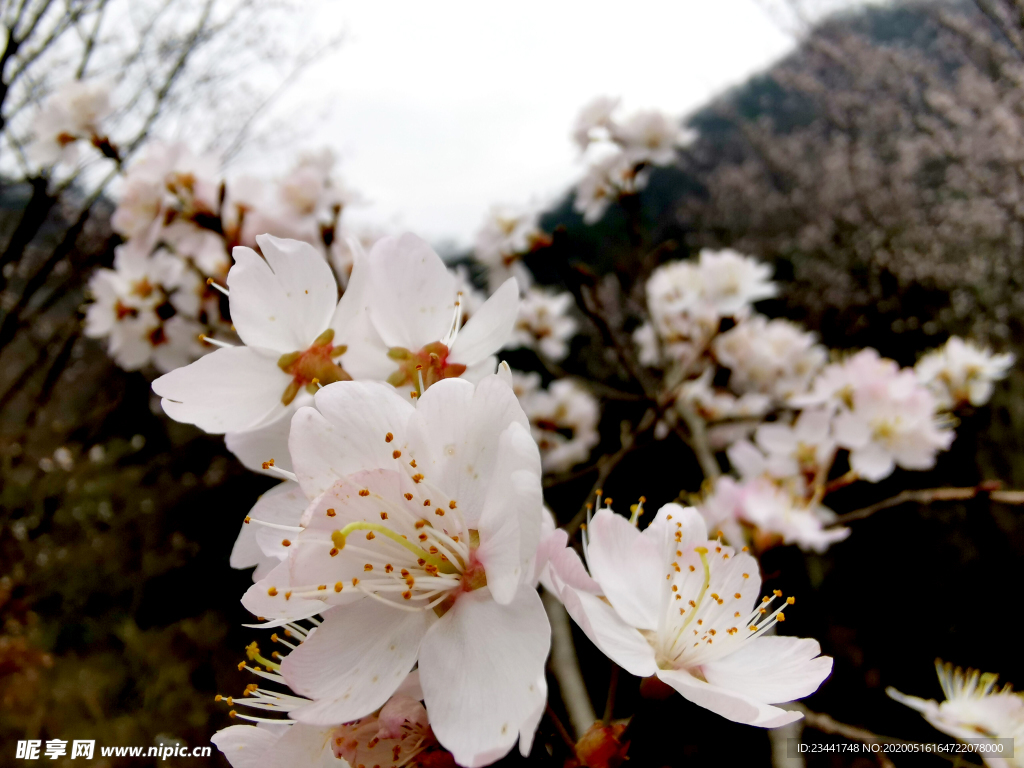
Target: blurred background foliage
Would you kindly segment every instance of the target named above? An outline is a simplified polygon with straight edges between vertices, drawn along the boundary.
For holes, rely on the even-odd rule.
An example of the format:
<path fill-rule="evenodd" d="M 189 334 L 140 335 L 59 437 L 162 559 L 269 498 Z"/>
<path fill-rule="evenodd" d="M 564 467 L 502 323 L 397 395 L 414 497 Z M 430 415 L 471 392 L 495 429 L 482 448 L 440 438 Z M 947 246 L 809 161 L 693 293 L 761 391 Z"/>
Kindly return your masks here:
<path fill-rule="evenodd" d="M 661 261 L 724 245 L 771 262 L 784 292 L 759 307 L 768 314 L 803 321 L 835 349 L 872 346 L 905 365 L 955 332 L 1024 355 L 1024 29 L 1012 15 L 1014 3 L 972 2 L 897 3 L 832 17 L 809 32 L 794 54 L 691 116 L 699 137 L 674 168 L 654 170 L 648 188 L 589 227 L 573 212 L 571 196 L 552 208 L 542 222 L 555 241 L 526 259 L 540 282 L 599 285 L 598 295 L 625 298 L 626 315 L 610 318 L 615 331 L 628 332 L 640 321 L 645 276 Z M 93 267 L 110 265 L 115 238 L 101 215 L 95 215 L 42 286 L 30 323 L 22 323 L 0 349 L 0 743 L 20 738 L 95 738 L 98 744 L 150 745 L 169 738 L 200 745 L 229 720 L 213 695 L 238 693 L 248 681 L 235 667 L 253 631 L 238 601 L 250 575 L 229 570 L 226 560 L 243 515 L 272 481 L 243 471 L 218 439 L 162 417 L 145 375 L 118 370 L 99 344 L 79 334 L 85 283 Z M 884 694 L 885 685 L 927 697 L 939 695 L 931 658 L 982 668 L 1024 686 L 1024 664 L 1011 615 L 1024 557 L 1023 515 L 980 497 L 969 502 L 897 507 L 855 524 L 853 536 L 820 557 L 781 547 L 763 556 L 766 584 L 799 598 L 786 632 L 817 638 L 837 662 L 833 676 L 806 705 L 879 733 L 931 742 L 946 739 Z M 879 485 L 837 493 L 836 511 L 852 510 L 910 487 L 967 486 L 988 478 L 1024 488 L 1024 371 L 1017 367 L 987 407 L 964 417 L 953 447 L 930 473 L 898 473 Z M 633 765 L 654 766 L 742 759 L 746 764 L 771 762 L 769 742 L 758 729 L 733 725 L 675 697 L 663 703 L 641 700 L 634 684 L 622 682 L 615 714 L 632 715 Z M 609 479 L 605 491 L 624 502 L 646 494 L 651 508 L 701 489 L 697 463 L 684 445 L 671 437 L 637 447 Z M 623 387 L 605 353 L 606 338 L 593 329 L 576 340 L 566 368 Z M 18 264 L 4 263 L 4 278 L 14 284 L 53 251 L 63 211 L 53 208 Z M 547 499 L 563 524 L 577 512 L 594 477 L 566 476 L 551 482 Z M 29 185 L 4 184 L 0 194 L 0 244 L 7 248 L 32 194 Z M 606 402 L 598 455 L 618 449 L 620 421 L 640 418 L 627 400 Z M 603 701 L 610 665 L 578 634 L 578 646 L 593 700 Z M 877 761 L 848 755 L 817 756 L 808 765 L 872 765 Z M 545 720 L 534 753 L 538 761 L 556 740 Z M 517 368 L 538 367 L 526 351 L 508 356 Z M 937 764 L 937 758 L 911 758 L 899 764 Z M 217 754 L 188 765 L 225 764 Z M 0 764 L 14 763 L 13 750 L 2 750 Z"/>

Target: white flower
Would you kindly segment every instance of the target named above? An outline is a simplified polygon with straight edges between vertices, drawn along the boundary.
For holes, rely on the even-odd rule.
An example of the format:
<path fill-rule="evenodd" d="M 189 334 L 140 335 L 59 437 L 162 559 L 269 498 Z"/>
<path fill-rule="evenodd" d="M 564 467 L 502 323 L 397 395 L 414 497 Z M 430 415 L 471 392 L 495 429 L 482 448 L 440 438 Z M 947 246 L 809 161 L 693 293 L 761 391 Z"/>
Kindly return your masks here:
<path fill-rule="evenodd" d="M 804 474 L 814 475 L 831 467 L 837 445 L 831 434 L 831 411 L 824 409 L 809 409 L 801 412 L 793 425 L 777 422 L 763 424 L 755 431 L 755 443 L 766 454 L 765 469 L 772 477 L 783 479 Z"/>
<path fill-rule="evenodd" d="M 521 404 L 529 419 L 533 436 L 540 450 L 545 472 L 563 472 L 587 460 L 593 447 L 599 443 L 600 406 L 596 398 L 573 379 L 561 379 L 554 381 L 548 389 L 541 388 L 539 374 L 513 372 L 514 387 Z"/>
<path fill-rule="evenodd" d="M 211 740 L 225 756 L 233 768 L 293 768 L 297 766 L 336 766 L 342 768 L 373 765 L 382 768 L 429 765 L 439 758 L 450 761 L 450 757 L 444 756 L 429 726 L 426 711 L 420 702 L 422 696 L 417 673 L 413 672 L 380 710 L 355 721 L 338 725 L 320 726 L 260 719 L 257 726 L 243 725 L 231 726 L 215 733 Z M 255 697 L 235 699 L 234 704 L 270 709 L 267 704 L 285 703 L 290 696 L 274 700 L 259 691 Z"/>
<path fill-rule="evenodd" d="M 666 357 L 687 369 L 701 356 L 716 333 L 723 317 L 744 318 L 749 314 L 751 303 L 776 295 L 777 288 L 769 279 L 771 271 L 769 267 L 732 251 L 715 252 L 703 250 L 697 261 L 677 261 L 664 264 L 655 269 L 646 285 L 647 305 L 652 324 L 662 342 Z M 644 359 L 650 359 L 654 351 L 648 340 Z"/>
<path fill-rule="evenodd" d="M 518 311 L 519 297 L 515 279 L 509 279 L 484 303 L 464 325 L 457 277 L 448 270 L 441 259 L 426 242 L 411 233 L 397 237 L 385 237 L 377 242 L 368 257 L 369 287 L 366 300 L 371 321 L 376 332 L 376 350 L 391 360 L 387 381 L 396 387 L 417 393 L 445 378 L 464 377 L 472 381 L 494 372 L 497 360 L 494 354 L 508 343 Z"/>
<path fill-rule="evenodd" d="M 620 103 L 621 99 L 604 96 L 599 96 L 586 104 L 581 110 L 572 131 L 572 138 L 574 142 L 583 153 L 595 138 L 607 138 L 614 124 L 613 116 Z M 600 136 L 594 136 L 600 132 Z"/>
<path fill-rule="evenodd" d="M 363 303 L 366 280 L 355 277 L 339 303 L 334 277 L 323 256 L 307 243 L 264 236 L 258 238 L 264 257 L 243 246 L 234 250 L 235 264 L 227 275 L 232 323 L 245 346 L 222 348 L 153 382 L 153 390 L 161 397 L 164 411 L 175 420 L 195 424 L 210 433 L 241 432 L 266 426 L 285 416 L 299 394 L 316 389 L 315 378 L 321 385 L 356 377 L 380 378 L 388 368 L 386 357 L 374 354 L 365 338 L 372 333 Z"/>
<path fill-rule="evenodd" d="M 495 290 L 510 277 L 515 276 L 525 288 L 530 284 L 529 272 L 519 261 L 523 255 L 551 241 L 539 227 L 539 215 L 537 211 L 516 209 L 508 206 L 495 206 L 489 212 L 476 236 L 473 254 L 476 260 L 487 267 L 490 289 Z"/>
<path fill-rule="evenodd" d="M 747 540 L 745 530 L 753 529 L 753 542 L 758 550 L 764 550 L 778 544 L 795 544 L 805 551 L 824 552 L 830 545 L 849 537 L 850 529 L 841 527 L 825 527 L 835 519 L 834 512 L 819 504 L 808 504 L 795 489 L 782 486 L 765 477 L 755 477 L 739 482 L 727 475 L 718 479 L 711 494 L 707 496 L 698 508 L 708 527 L 713 531 L 721 531 L 730 543 L 737 545 Z M 735 461 L 736 453 L 732 451 L 729 458 Z"/>
<path fill-rule="evenodd" d="M 232 568 L 241 569 L 256 566 L 252 576 L 254 582 L 261 579 L 287 558 L 288 550 L 282 543 L 281 526 L 286 530 L 298 526 L 308 502 L 297 482 L 286 481 L 263 494 L 246 517 L 231 553 L 229 563 Z M 253 524 L 250 518 L 254 518 L 261 523 Z"/>
<path fill-rule="evenodd" d="M 569 613 L 599 649 L 627 671 L 642 678 L 654 675 L 692 702 L 734 721 L 764 727 L 777 727 L 801 718 L 801 713 L 770 706 L 804 697 L 814 692 L 831 671 L 832 659 L 821 655 L 816 640 L 766 635 L 785 616 L 783 610 L 794 598 L 773 605 L 782 593 L 760 599 L 761 581 L 757 562 L 752 556 L 708 539 L 704 522 L 696 510 L 669 503 L 643 532 L 609 509 L 600 509 L 589 524 L 586 554 L 592 581 L 587 580 L 574 554 L 553 562 L 560 597 Z"/>
<path fill-rule="evenodd" d="M 616 152 L 592 164 L 576 187 L 574 201 L 574 210 L 582 214 L 585 223 L 592 224 L 600 220 L 611 203 L 617 200 L 621 194 L 635 192 L 638 187 L 634 164 L 622 152 Z"/>
<path fill-rule="evenodd" d="M 280 666 L 288 686 L 312 702 L 291 709 L 291 718 L 311 724 L 346 722 L 366 715 L 382 705 L 417 662 L 433 731 L 461 766 L 483 766 L 506 754 L 518 738 L 527 753 L 546 698 L 544 667 L 549 645 L 549 625 L 533 581 L 542 521 L 540 458 L 512 389 L 495 375 L 476 385 L 457 380 L 439 381 L 413 403 L 380 382 L 343 382 L 325 387 L 315 395 L 316 408 L 300 408 L 292 422 L 290 448 L 297 478 L 309 502 L 297 531 L 281 533 L 289 558 L 250 589 L 242 601 L 251 612 L 280 623 L 322 612 L 325 620 Z"/>
<path fill-rule="evenodd" d="M 892 473 L 896 466 L 912 470 L 930 469 L 934 465 L 937 453 L 948 448 L 954 437 L 953 429 L 937 423 L 935 398 L 920 384 L 912 370 L 900 368 L 894 361 L 881 358 L 875 349 L 865 349 L 843 362 L 827 366 L 815 382 L 809 394 L 792 400 L 796 404 L 824 404 L 839 410 L 833 420 L 833 430 L 837 443 L 850 451 L 850 466 L 858 475 L 872 482 L 879 481 Z"/>
<path fill-rule="evenodd" d="M 31 157 L 40 165 L 48 166 L 58 162 L 72 163 L 77 160 L 78 144 L 79 140 L 101 142 L 105 137 L 101 124 L 111 111 L 109 87 L 104 83 L 76 80 L 64 84 L 49 96 L 35 117 L 33 125 L 34 139 L 28 150 Z"/>
<path fill-rule="evenodd" d="M 614 125 L 611 129 L 612 138 L 620 145 L 628 158 L 635 164 L 647 163 L 658 166 L 670 165 L 675 159 L 676 149 L 685 140 L 685 135 L 675 119 L 658 110 L 643 110 L 634 113 L 624 122 Z"/>
<path fill-rule="evenodd" d="M 742 316 L 754 302 L 777 296 L 777 287 L 770 279 L 772 271 L 770 266 L 731 250 L 711 251 L 706 249 L 701 251 L 698 262 L 700 299 L 722 316 Z"/>
<path fill-rule="evenodd" d="M 714 372 L 710 367 L 699 377 L 686 382 L 680 387 L 677 399 L 677 404 L 686 406 L 707 422 L 714 422 L 729 419 L 741 419 L 760 418 L 770 411 L 771 398 L 763 394 L 751 392 L 738 397 L 726 391 L 713 387 L 712 380 Z"/>
<path fill-rule="evenodd" d="M 191 362 L 204 352 L 197 339 L 201 327 L 193 321 L 198 307 L 199 278 L 180 261 L 163 249 L 150 254 L 137 243 L 127 243 L 115 249 L 114 269 L 99 269 L 90 277 L 89 290 L 93 300 L 86 312 L 85 335 L 94 338 L 106 338 L 110 355 L 125 370 L 136 370 L 152 362 L 163 371 Z"/>
<path fill-rule="evenodd" d="M 567 313 L 574 302 L 572 295 L 567 292 L 557 293 L 551 290 L 535 287 L 526 290 L 520 302 L 518 315 L 509 347 L 524 347 L 537 350 L 551 360 L 556 362 L 564 359 L 569 352 L 569 341 L 576 334 L 577 322 Z"/>
<path fill-rule="evenodd" d="M 149 143 L 142 157 L 131 165 L 125 179 L 117 207 L 112 216 L 111 224 L 115 231 L 127 238 L 141 238 L 154 224 L 157 228 L 179 219 L 194 226 L 194 219 L 212 215 L 216 209 L 219 192 L 216 177 L 216 162 L 213 158 L 196 156 L 183 143 Z M 179 240 L 185 234 L 174 233 L 170 239 Z"/>
<path fill-rule="evenodd" d="M 817 343 L 813 333 L 803 331 L 794 323 L 781 319 L 769 320 L 760 314 L 740 322 L 732 329 L 716 337 L 711 345 L 719 364 L 730 369 L 729 388 L 738 393 L 757 392 L 769 394 L 782 401 L 805 392 L 814 378 L 827 361 L 827 350 Z"/>
<path fill-rule="evenodd" d="M 948 410 L 967 404 L 977 407 L 984 405 L 991 398 L 994 382 L 1006 378 L 1015 360 L 1012 353 L 994 354 L 989 350 L 981 348 L 970 342 L 953 335 L 944 346 L 925 354 L 915 366 L 915 372 L 921 382 L 934 395 L 938 409 Z"/>
<path fill-rule="evenodd" d="M 1019 744 L 1024 737 L 1024 696 L 1011 690 L 1010 685 L 997 688 L 997 675 L 989 673 L 982 674 L 975 670 L 965 670 L 936 660 L 936 669 L 946 700 L 941 703 L 904 694 L 889 686 L 886 691 L 890 697 L 920 712 L 930 724 L 942 732 L 959 739 L 1013 738 Z M 1024 767 L 1024 760 L 1018 752 L 1013 759 L 985 756 L 996 754 L 981 752 L 985 765 Z"/>

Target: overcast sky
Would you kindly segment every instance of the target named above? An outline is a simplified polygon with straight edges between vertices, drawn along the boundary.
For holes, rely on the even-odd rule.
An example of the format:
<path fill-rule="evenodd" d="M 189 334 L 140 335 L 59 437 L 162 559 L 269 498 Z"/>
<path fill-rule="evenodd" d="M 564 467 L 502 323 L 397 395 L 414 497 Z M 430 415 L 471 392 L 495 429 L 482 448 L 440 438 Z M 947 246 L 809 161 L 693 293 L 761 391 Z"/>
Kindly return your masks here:
<path fill-rule="evenodd" d="M 344 28 L 348 36 L 339 50 L 307 72 L 275 112 L 277 117 L 317 127 L 303 132 L 303 145 L 330 145 L 340 157 L 339 173 L 369 201 L 349 219 L 379 223 L 390 229 L 410 229 L 436 242 L 448 240 L 467 245 L 487 209 L 494 203 L 546 203 L 559 197 L 583 171 L 567 134 L 580 106 L 598 94 L 621 96 L 626 109 L 655 107 L 682 115 L 776 60 L 793 47 L 793 36 L 756 0 L 632 0 L 628 3 L 563 0 L 518 0 L 511 2 L 392 0 L 332 0 L 319 9 L 315 29 Z"/>

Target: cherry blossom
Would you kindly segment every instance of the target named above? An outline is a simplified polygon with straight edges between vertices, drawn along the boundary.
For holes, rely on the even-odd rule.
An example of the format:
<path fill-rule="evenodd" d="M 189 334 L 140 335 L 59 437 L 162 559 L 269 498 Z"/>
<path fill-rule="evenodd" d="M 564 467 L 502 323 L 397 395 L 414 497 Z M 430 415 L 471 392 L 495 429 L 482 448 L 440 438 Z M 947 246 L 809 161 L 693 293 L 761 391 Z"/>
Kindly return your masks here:
<path fill-rule="evenodd" d="M 109 86 L 102 82 L 74 80 L 64 84 L 49 96 L 33 119 L 34 138 L 28 149 L 30 157 L 40 165 L 47 166 L 57 163 L 73 163 L 78 160 L 79 141 L 91 142 L 99 147 L 107 140 L 101 124 L 111 111 Z"/>
<path fill-rule="evenodd" d="M 217 732 L 211 739 L 234 768 L 292 768 L 297 765 L 337 766 L 341 768 L 371 765 L 387 768 L 405 766 L 439 768 L 456 768 L 453 759 L 440 748 L 429 726 L 426 711 L 421 703 L 423 696 L 417 674 L 410 674 L 392 697 L 378 711 L 352 722 L 336 725 L 317 726 L 285 720 L 258 719 L 258 725 L 235 725 Z M 269 691 L 253 686 L 253 698 L 240 698 L 231 702 L 236 706 L 251 705 L 264 710 L 291 697 L 276 697 Z"/>
<path fill-rule="evenodd" d="M 938 409 L 948 410 L 967 404 L 977 407 L 984 405 L 991 398 L 994 387 L 994 382 L 1005 378 L 1015 361 L 1012 353 L 995 354 L 957 336 L 952 336 L 944 346 L 928 353 L 919 360 L 914 370 L 922 384 L 934 395 Z"/>
<path fill-rule="evenodd" d="M 498 289 L 506 279 L 515 276 L 523 288 L 528 287 L 532 280 L 530 273 L 521 263 L 521 256 L 550 243 L 550 238 L 540 229 L 538 212 L 532 210 L 518 209 L 508 206 L 496 206 L 490 210 L 483 224 L 476 234 L 473 253 L 475 259 L 487 267 L 489 287 L 492 291 Z"/>
<path fill-rule="evenodd" d="M 548 289 L 531 287 L 523 295 L 519 308 L 519 312 L 509 346 L 514 347 L 518 346 L 535 349 L 553 361 L 561 361 L 567 356 L 569 349 L 569 341 L 577 332 L 577 322 L 567 313 L 574 303 L 572 295 L 567 292 L 556 293 Z"/>
<path fill-rule="evenodd" d="M 832 423 L 837 444 L 850 450 L 850 466 L 859 476 L 874 483 L 892 474 L 896 466 L 912 470 L 931 469 L 939 451 L 948 449 L 954 437 L 952 429 L 936 420 L 936 398 L 919 382 L 912 369 L 901 370 L 894 361 L 883 359 L 874 349 L 865 349 L 842 362 L 828 365 L 813 384 L 811 392 L 792 401 L 799 405 L 825 405 L 837 411 Z"/>
<path fill-rule="evenodd" d="M 243 602 L 250 611 L 278 625 L 323 612 L 324 624 L 282 662 L 282 674 L 292 690 L 311 701 L 290 711 L 294 720 L 323 725 L 360 718 L 382 705 L 417 661 L 433 731 L 461 766 L 484 766 L 506 753 L 517 740 L 527 753 L 546 698 L 544 666 L 549 644 L 549 625 L 535 587 L 535 564 L 542 523 L 540 459 L 525 416 L 508 384 L 492 375 L 475 386 L 463 380 L 439 380 L 412 402 L 381 382 L 342 382 L 326 386 L 315 395 L 316 408 L 300 408 L 291 425 L 290 450 L 297 480 L 309 503 L 297 527 L 279 533 L 288 558 L 248 590 Z M 254 509 L 249 524 L 262 525 Z"/>
<path fill-rule="evenodd" d="M 600 407 L 596 399 L 579 383 L 569 378 L 556 380 L 546 389 L 542 388 L 539 374 L 514 372 L 513 376 L 514 388 L 522 406 L 530 421 L 531 430 L 540 450 L 544 470 L 548 472 L 563 472 L 588 459 L 591 451 L 599 442 Z"/>
<path fill-rule="evenodd" d="M 784 610 L 795 602 L 778 591 L 760 599 L 761 580 L 757 561 L 747 553 L 708 539 L 705 523 L 695 509 L 668 503 L 642 533 L 635 525 L 639 509 L 630 521 L 606 508 L 599 510 L 589 524 L 586 551 L 589 577 L 571 549 L 553 562 L 557 591 L 571 616 L 598 647 L 625 670 L 640 677 L 656 676 L 690 701 L 733 721 L 764 727 L 778 727 L 803 717 L 799 712 L 771 706 L 811 695 L 831 672 L 833 659 L 821 655 L 817 641 L 768 634 L 785 616 Z"/>
<path fill-rule="evenodd" d="M 109 355 L 125 370 L 136 370 L 152 363 L 162 372 L 190 363 L 205 352 L 196 338 L 202 329 L 193 319 L 198 308 L 202 285 L 197 275 L 189 271 L 183 263 L 162 249 L 148 255 L 146 248 L 133 242 L 115 248 L 114 269 L 98 269 L 89 280 L 89 292 L 93 299 L 86 312 L 85 335 L 107 340 Z"/>
<path fill-rule="evenodd" d="M 408 233 L 397 237 L 384 237 L 376 243 L 368 256 L 369 280 L 365 301 L 376 334 L 370 342 L 374 351 L 390 360 L 390 372 L 383 377 L 394 386 L 418 394 L 436 382 L 447 378 L 462 377 L 474 382 L 494 372 L 497 360 L 494 354 L 508 343 L 518 311 L 519 297 L 515 279 L 506 280 L 463 326 L 461 317 L 462 309 L 457 278 L 445 266 L 442 260 L 426 242 Z"/>
<path fill-rule="evenodd" d="M 371 334 L 364 303 L 366 280 L 356 275 L 339 303 L 335 279 L 323 256 L 307 243 L 264 235 L 257 238 L 264 257 L 243 246 L 234 250 L 235 264 L 227 275 L 232 322 L 245 346 L 221 348 L 186 367 L 171 372 L 153 382 L 153 389 L 161 398 L 165 412 L 175 420 L 192 423 L 211 433 L 242 432 L 273 424 L 306 399 L 317 386 L 353 378 L 379 378 L 387 374 L 387 359 L 373 351 L 367 339 Z"/>
<path fill-rule="evenodd" d="M 920 712 L 930 724 L 942 732 L 959 739 L 1012 738 L 1019 742 L 1024 736 L 1024 696 L 1011 690 L 1009 685 L 997 687 L 997 675 L 970 669 L 965 670 L 936 660 L 936 669 L 945 700 L 938 702 L 904 694 L 891 687 L 885 690 L 891 698 Z M 1024 766 L 1019 755 L 1011 759 L 992 757 L 982 752 L 986 766 Z"/>

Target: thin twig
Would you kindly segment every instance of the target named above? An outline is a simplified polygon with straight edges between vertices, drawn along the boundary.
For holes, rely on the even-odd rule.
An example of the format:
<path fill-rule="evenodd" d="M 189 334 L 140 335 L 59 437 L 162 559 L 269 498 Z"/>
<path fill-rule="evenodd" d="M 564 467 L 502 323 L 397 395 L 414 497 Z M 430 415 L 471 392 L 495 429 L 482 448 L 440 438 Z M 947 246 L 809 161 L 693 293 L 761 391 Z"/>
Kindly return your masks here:
<path fill-rule="evenodd" d="M 571 725 L 577 736 L 582 736 L 593 724 L 597 719 L 585 685 L 575 650 L 569 616 L 560 601 L 553 595 L 543 589 L 542 599 L 550 621 L 552 636 L 552 647 L 549 665 L 558 685 Z M 566 741 L 574 748 L 575 743 L 570 737 Z"/>
<path fill-rule="evenodd" d="M 829 525 L 833 526 L 844 525 L 850 522 L 866 518 L 880 511 L 912 502 L 925 505 L 938 501 L 968 500 L 979 497 L 986 497 L 997 503 L 1016 505 L 1024 504 L 1024 491 L 1016 490 L 998 490 L 984 483 L 977 486 L 962 488 L 947 487 L 918 490 L 906 490 L 890 498 L 857 510 L 840 515 Z"/>
<path fill-rule="evenodd" d="M 716 481 L 721 474 L 721 470 L 708 441 L 705 421 L 681 398 L 676 401 L 676 408 L 688 428 L 689 436 L 681 435 L 693 450 L 707 480 Z"/>
<path fill-rule="evenodd" d="M 573 754 L 575 754 L 575 744 L 570 734 L 561 720 L 554 711 L 549 702 L 546 705 L 546 712 L 554 725 L 556 730 L 567 746 L 569 747 Z"/>

